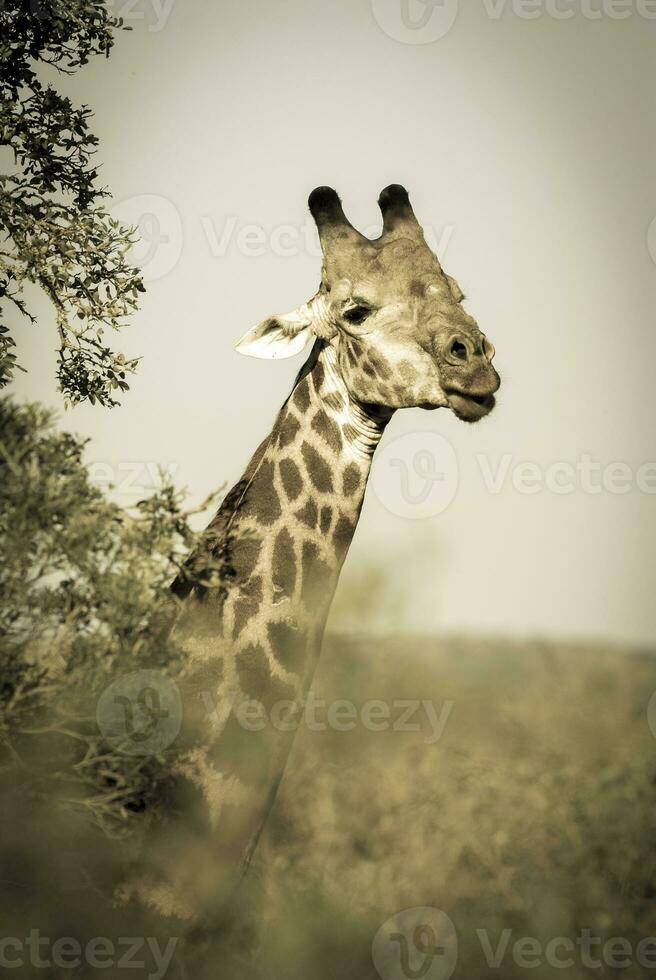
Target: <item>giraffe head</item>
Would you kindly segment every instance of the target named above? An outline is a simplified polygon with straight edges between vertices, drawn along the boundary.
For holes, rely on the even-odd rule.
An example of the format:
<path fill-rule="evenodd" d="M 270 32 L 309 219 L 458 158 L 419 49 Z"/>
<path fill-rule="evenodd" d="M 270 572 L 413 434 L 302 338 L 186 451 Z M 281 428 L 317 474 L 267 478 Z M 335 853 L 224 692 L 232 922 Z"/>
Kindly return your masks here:
<path fill-rule="evenodd" d="M 321 284 L 314 298 L 288 315 L 270 317 L 247 333 L 237 346 L 241 352 L 262 357 L 286 357 L 299 353 L 310 339 L 319 338 L 335 347 L 338 367 L 350 395 L 359 402 L 391 409 L 410 407 L 450 407 L 458 417 L 471 423 L 490 413 L 501 380 L 493 366 L 494 348 L 462 305 L 464 296 L 456 281 L 445 272 L 428 246 L 404 188 L 393 184 L 381 192 L 379 203 L 383 217 L 383 234 L 375 241 L 362 236 L 347 220 L 336 191 L 322 186 L 311 193 L 308 205 L 318 227 L 324 257 Z"/>

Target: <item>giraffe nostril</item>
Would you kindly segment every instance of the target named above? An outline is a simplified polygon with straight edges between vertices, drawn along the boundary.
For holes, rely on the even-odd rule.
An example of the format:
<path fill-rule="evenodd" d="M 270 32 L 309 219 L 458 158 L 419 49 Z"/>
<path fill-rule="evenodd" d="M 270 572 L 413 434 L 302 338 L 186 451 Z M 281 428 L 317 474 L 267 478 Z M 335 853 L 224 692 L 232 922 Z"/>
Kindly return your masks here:
<path fill-rule="evenodd" d="M 454 340 L 451 345 L 450 350 L 450 354 L 457 359 L 464 362 L 468 359 L 468 354 L 467 347 L 460 340 Z"/>

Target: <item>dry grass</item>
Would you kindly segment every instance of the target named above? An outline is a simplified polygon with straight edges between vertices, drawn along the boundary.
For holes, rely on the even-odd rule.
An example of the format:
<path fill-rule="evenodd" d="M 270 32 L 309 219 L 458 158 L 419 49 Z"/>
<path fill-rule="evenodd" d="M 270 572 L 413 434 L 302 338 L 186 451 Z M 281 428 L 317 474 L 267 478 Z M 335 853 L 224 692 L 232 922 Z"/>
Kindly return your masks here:
<path fill-rule="evenodd" d="M 656 858 L 651 838 L 656 800 L 656 742 L 647 722 L 647 705 L 656 685 L 656 656 L 589 645 L 405 638 L 377 640 L 328 636 L 313 690 L 327 702 L 345 698 L 359 709 L 372 698 L 387 702 L 398 720 L 398 700 L 430 700 L 439 714 L 446 700 L 453 705 L 441 738 L 429 745 L 430 724 L 419 731 L 370 731 L 360 723 L 351 731 L 299 731 L 283 784 L 231 934 L 202 947 L 189 943 L 166 975 L 174 980 L 378 980 L 371 956 L 372 937 L 389 917 L 406 908 L 428 906 L 444 910 L 456 926 L 459 944 L 455 978 L 513 980 L 529 974 L 536 978 L 645 977 L 655 972 L 634 966 L 622 971 L 586 969 L 578 959 L 570 969 L 518 967 L 509 951 L 498 970 L 487 965 L 476 930 L 486 929 L 494 947 L 504 929 L 545 942 L 560 936 L 576 939 L 584 928 L 605 939 L 619 935 L 633 944 L 655 932 Z M 1 877 L 18 885 L 2 905 L 3 935 L 21 935 L 37 925 L 49 936 L 153 935 L 152 923 L 125 917 L 79 878 L 82 864 L 101 873 L 121 860 L 121 854 L 96 852 L 94 842 L 73 843 L 69 824 L 35 828 L 28 855 L 20 851 L 27 823 L 21 818 L 14 845 L 6 827 L 2 853 L 15 855 Z M 111 973 L 80 969 L 72 972 L 23 971 L 19 977 L 90 978 Z M 118 980 L 148 976 L 148 970 L 119 970 Z M 446 980 L 448 972 L 423 973 L 426 980 Z M 399 966 L 383 980 L 405 980 Z M 164 926 L 162 943 L 176 930 Z"/>
<path fill-rule="evenodd" d="M 448 913 L 460 938 L 457 977 L 503 976 L 504 980 L 527 974 L 508 957 L 501 971 L 487 968 L 475 930 L 486 929 L 495 945 L 502 929 L 513 929 L 513 937 L 576 938 L 585 927 L 599 937 L 621 936 L 633 943 L 655 933 L 656 857 L 651 841 L 656 799 L 656 743 L 647 723 L 647 703 L 656 686 L 656 658 L 643 654 L 564 644 L 417 640 L 400 638 L 377 643 L 329 638 L 314 689 L 328 701 L 345 697 L 360 706 L 369 699 L 431 699 L 439 711 L 445 699 L 454 703 L 443 734 L 436 744 L 426 744 L 427 726 L 423 732 L 371 732 L 360 726 L 350 732 L 300 730 L 259 864 L 270 917 L 267 961 L 271 976 L 322 978 L 342 973 L 361 980 L 376 976 L 368 950 L 375 931 L 390 916 L 406 907 L 434 906 Z M 590 975 L 579 963 L 570 970 L 545 968 L 532 975 L 579 977 Z M 291 931 L 291 948 L 280 938 Z M 639 969 L 621 976 L 645 976 Z"/>

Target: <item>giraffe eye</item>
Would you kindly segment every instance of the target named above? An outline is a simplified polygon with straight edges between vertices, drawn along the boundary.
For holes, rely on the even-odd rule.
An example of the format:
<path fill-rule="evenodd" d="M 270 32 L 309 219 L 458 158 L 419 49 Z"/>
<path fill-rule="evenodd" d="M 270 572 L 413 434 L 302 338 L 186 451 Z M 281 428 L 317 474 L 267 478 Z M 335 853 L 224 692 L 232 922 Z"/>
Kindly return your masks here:
<path fill-rule="evenodd" d="M 349 323 L 359 325 L 371 314 L 372 308 L 362 304 L 359 304 L 344 311 L 343 318 Z"/>

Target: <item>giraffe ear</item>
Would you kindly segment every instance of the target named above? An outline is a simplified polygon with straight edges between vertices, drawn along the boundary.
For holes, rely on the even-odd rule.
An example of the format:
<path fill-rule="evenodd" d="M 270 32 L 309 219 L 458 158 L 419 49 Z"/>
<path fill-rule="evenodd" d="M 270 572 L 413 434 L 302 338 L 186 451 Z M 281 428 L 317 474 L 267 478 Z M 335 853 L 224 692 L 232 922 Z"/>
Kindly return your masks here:
<path fill-rule="evenodd" d="M 292 357 L 300 353 L 312 338 L 312 320 L 306 306 L 283 316 L 271 316 L 247 332 L 236 345 L 235 349 L 242 354 L 267 359 L 279 359 Z"/>

